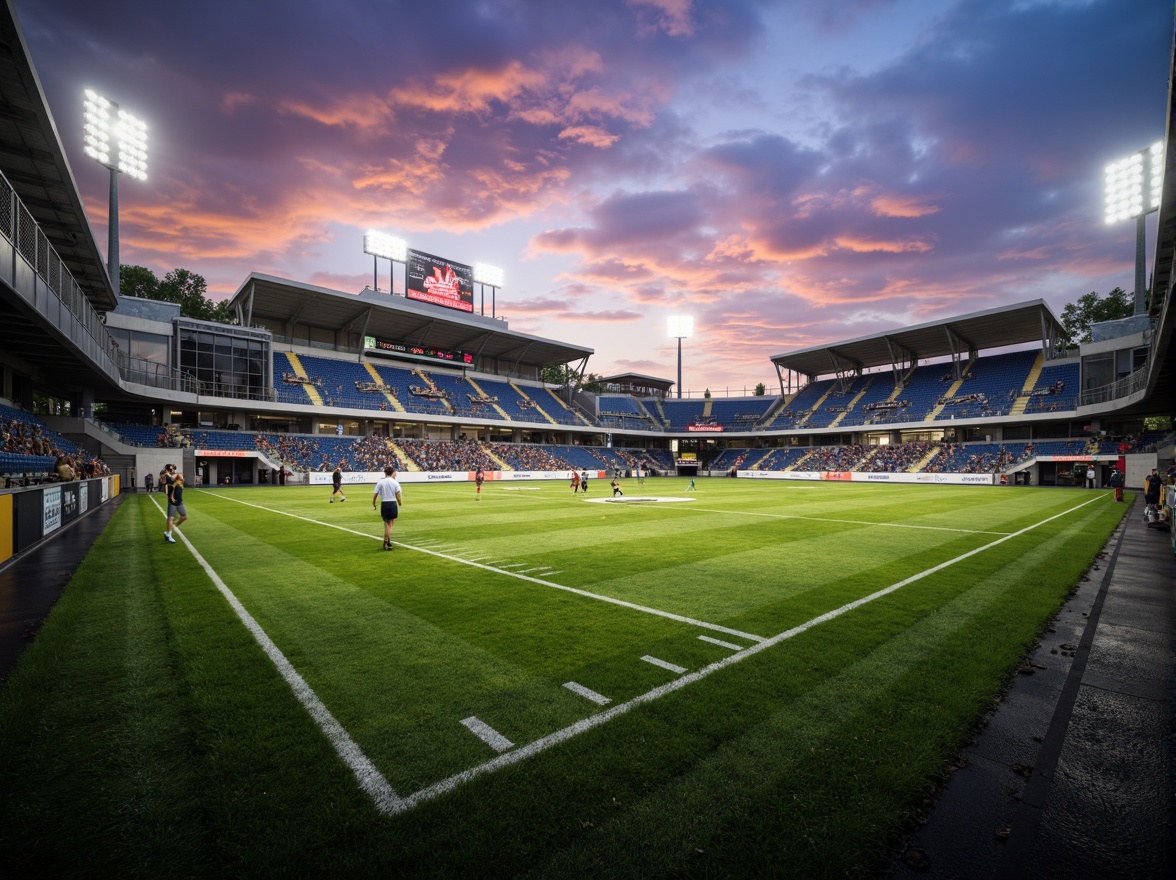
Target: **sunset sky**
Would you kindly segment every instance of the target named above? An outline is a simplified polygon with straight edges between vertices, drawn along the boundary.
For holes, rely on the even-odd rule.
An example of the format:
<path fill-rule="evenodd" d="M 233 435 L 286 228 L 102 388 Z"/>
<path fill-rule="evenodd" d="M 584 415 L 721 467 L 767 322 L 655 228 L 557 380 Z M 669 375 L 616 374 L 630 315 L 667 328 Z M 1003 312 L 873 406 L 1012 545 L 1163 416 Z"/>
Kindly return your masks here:
<path fill-rule="evenodd" d="M 412 247 L 469 264 L 481 261 L 503 267 L 506 281 L 496 304 L 512 329 L 595 348 L 588 370 L 604 375 L 629 371 L 675 379 L 677 350 L 666 329 L 670 315 L 693 315 L 697 336 L 684 343 L 684 388 L 697 393 L 777 385 L 771 354 L 1031 299 L 1044 298 L 1056 312 L 1085 292 L 1133 287 L 1134 223 L 1106 227 L 1102 218 L 1103 167 L 1163 138 L 1172 28 L 1171 4 L 1148 0 L 435 0 L 249 0 L 164 3 L 157 0 L 14 0 L 17 13 L 101 248 L 106 246 L 107 172 L 82 153 L 82 91 L 91 87 L 149 124 L 148 181 L 120 180 L 121 260 L 163 273 L 178 266 L 203 274 L 214 299 L 226 298 L 252 270 L 355 293 L 372 282 L 372 259 L 361 250 L 367 228 L 398 234 Z"/>

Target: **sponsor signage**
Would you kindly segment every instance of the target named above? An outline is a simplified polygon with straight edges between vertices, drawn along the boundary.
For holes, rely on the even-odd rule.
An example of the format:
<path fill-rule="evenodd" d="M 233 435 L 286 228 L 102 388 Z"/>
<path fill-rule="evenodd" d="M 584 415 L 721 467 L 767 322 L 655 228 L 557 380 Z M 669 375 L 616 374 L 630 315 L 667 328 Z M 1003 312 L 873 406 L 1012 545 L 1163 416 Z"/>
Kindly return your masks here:
<path fill-rule="evenodd" d="M 231 450 L 207 449 L 198 449 L 193 452 L 197 457 L 220 457 L 243 458 L 251 457 L 256 458 L 259 454 L 255 451 Z"/>
<path fill-rule="evenodd" d="M 62 487 L 57 486 L 44 490 L 42 498 L 42 536 L 48 535 L 62 526 Z"/>
<path fill-rule="evenodd" d="M 406 297 L 412 299 L 469 313 L 473 313 L 473 271 L 470 266 L 453 262 L 427 253 L 409 249 L 407 253 L 406 270 Z"/>
<path fill-rule="evenodd" d="M 364 336 L 364 348 L 369 351 L 388 352 L 413 357 L 472 365 L 474 361 L 474 356 L 468 352 L 453 351 L 427 346 L 407 345 L 384 340 L 370 336 Z"/>
<path fill-rule="evenodd" d="M 993 474 L 933 473 L 883 473 L 861 472 L 822 472 L 738 470 L 736 475 L 741 478 L 787 480 L 854 482 L 875 482 L 919 484 L 983 485 L 993 485 L 995 481 Z"/>
<path fill-rule="evenodd" d="M 688 432 L 695 433 L 721 433 L 724 429 L 722 425 L 707 425 L 691 424 L 686 427 Z"/>
<path fill-rule="evenodd" d="M 474 482 L 475 471 L 445 472 L 399 471 L 396 478 L 402 484 L 446 482 Z M 571 471 L 485 471 L 486 481 L 507 480 L 569 480 Z M 384 476 L 381 470 L 371 472 L 344 472 L 343 482 L 350 485 L 359 484 L 373 485 Z M 308 485 L 323 486 L 332 485 L 332 473 L 328 471 L 308 473 Z M 607 473 L 599 470 L 587 471 L 591 479 L 607 479 Z"/>

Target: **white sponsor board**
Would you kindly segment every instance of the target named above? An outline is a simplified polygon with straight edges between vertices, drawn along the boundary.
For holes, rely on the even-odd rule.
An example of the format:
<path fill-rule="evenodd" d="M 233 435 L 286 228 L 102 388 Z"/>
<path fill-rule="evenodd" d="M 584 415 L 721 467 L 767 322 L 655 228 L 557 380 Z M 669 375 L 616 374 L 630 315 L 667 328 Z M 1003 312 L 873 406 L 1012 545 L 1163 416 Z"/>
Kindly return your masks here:
<path fill-rule="evenodd" d="M 396 479 L 402 483 L 473 482 L 474 471 L 442 472 L 398 471 Z M 544 472 L 540 471 L 508 471 L 496 472 L 486 471 L 487 482 L 506 480 L 512 481 L 527 480 L 570 480 L 571 471 Z M 382 472 L 346 472 L 342 475 L 344 484 L 373 484 L 384 476 Z M 308 477 L 310 485 L 332 485 L 332 472 L 309 472 Z M 598 470 L 589 473 L 600 479 Z"/>
<path fill-rule="evenodd" d="M 88 510 L 89 484 L 84 482 L 79 485 L 78 490 L 78 516 L 84 515 Z"/>
<path fill-rule="evenodd" d="M 43 491 L 43 519 L 42 536 L 48 535 L 62 526 L 62 489 L 59 485 Z"/>
<path fill-rule="evenodd" d="M 875 482 L 912 484 L 990 485 L 996 481 L 993 474 L 942 473 L 883 473 L 861 472 L 819 472 L 740 470 L 736 472 L 739 478 L 839 482 Z"/>

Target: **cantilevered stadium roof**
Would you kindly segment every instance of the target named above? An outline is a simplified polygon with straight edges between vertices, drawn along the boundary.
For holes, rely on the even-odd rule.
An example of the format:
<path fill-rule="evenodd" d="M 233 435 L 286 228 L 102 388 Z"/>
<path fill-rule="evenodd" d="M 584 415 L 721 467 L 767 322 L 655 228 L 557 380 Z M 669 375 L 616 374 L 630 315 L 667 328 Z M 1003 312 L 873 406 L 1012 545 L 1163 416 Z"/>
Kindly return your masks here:
<path fill-rule="evenodd" d="M 116 294 L 111 285 L 53 120 L 14 14 L 11 0 L 4 0 L 0 6 L 0 154 L 3 160 L 3 173 L 95 308 L 103 313 L 117 306 Z"/>
<path fill-rule="evenodd" d="M 367 289 L 354 294 L 252 272 L 229 300 L 229 307 L 239 314 L 243 325 L 248 326 L 261 320 L 362 334 L 401 343 L 465 352 L 481 357 L 540 368 L 583 360 L 595 353 L 592 349 L 511 331 L 504 320 L 461 312 Z"/>
<path fill-rule="evenodd" d="M 1020 304 L 992 309 L 952 318 L 875 334 L 829 345 L 816 346 L 776 355 L 770 360 L 778 367 L 814 378 L 848 369 L 867 369 L 948 356 L 1034 342 L 1041 344 L 1065 339 L 1064 327 L 1042 299 Z"/>

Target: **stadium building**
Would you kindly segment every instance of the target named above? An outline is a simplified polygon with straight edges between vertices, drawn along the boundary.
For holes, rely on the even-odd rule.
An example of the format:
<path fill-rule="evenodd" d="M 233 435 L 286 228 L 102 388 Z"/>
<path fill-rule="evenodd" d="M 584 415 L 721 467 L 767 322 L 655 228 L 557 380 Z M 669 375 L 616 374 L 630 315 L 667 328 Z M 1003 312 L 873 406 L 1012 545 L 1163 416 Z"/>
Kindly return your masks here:
<path fill-rule="evenodd" d="M 0 8 L 0 72 L 0 374 L 0 479 L 0 569 L 56 536 L 174 461 L 191 485 L 253 486 L 277 482 L 328 483 L 335 466 L 371 479 L 390 459 L 400 463 L 404 481 L 469 480 L 477 467 L 511 480 L 564 479 L 568 472 L 682 474 L 767 480 L 1079 486 L 1093 467 L 1099 487 L 1118 466 L 1132 486 L 1173 461 L 1172 430 L 1145 431 L 1147 416 L 1171 416 L 1176 389 L 1176 301 L 1172 266 L 1176 229 L 1176 174 L 1164 178 L 1151 298 L 1131 318 L 1096 326 L 1093 342 L 1075 345 L 1050 307 L 1039 299 L 772 356 L 779 384 L 762 395 L 676 395 L 672 380 L 622 373 L 585 388 L 592 348 L 518 332 L 474 297 L 476 281 L 463 263 L 409 251 L 403 292 L 336 290 L 260 273 L 247 276 L 228 302 L 233 324 L 190 319 L 174 304 L 120 295 L 113 285 L 11 6 Z M 422 267 L 435 269 L 441 288 L 420 283 Z M 1176 156 L 1176 133 L 1168 130 L 1164 156 Z"/>
<path fill-rule="evenodd" d="M 1171 437 L 1143 432 L 1143 416 L 1169 412 L 1173 393 L 1171 246 L 1176 183 L 1166 179 L 1155 263 L 1155 289 L 1165 292 L 1131 318 L 1098 327 L 1094 343 L 1070 347 L 1061 324 L 1044 301 L 1034 301 L 774 356 L 780 387 L 760 397 L 670 396 L 671 382 L 648 376 L 612 376 L 596 394 L 581 387 L 593 349 L 511 331 L 508 322 L 475 306 L 471 269 L 459 263 L 409 251 L 403 293 L 338 291 L 253 272 L 230 299 L 233 325 L 185 318 L 173 304 L 122 297 L 113 289 L 17 24 L 9 8 L 2 26 L 8 47 L 2 97 L 10 111 L 0 123 L 0 251 L 0 395 L 21 418 L 38 417 L 63 443 L 102 460 L 127 488 L 180 452 L 191 482 L 245 484 L 265 481 L 289 467 L 295 480 L 353 459 L 356 440 L 383 437 L 409 472 L 433 468 L 402 444 L 457 443 L 471 455 L 450 457 L 450 471 L 483 466 L 508 472 L 701 468 L 703 472 L 753 475 L 982 474 L 993 480 L 1066 485 L 1091 462 L 1103 472 L 1124 452 L 1141 453 L 1127 477 L 1136 486 L 1142 469 L 1171 459 Z M 51 461 L 0 459 L 7 477 L 36 481 L 53 470 Z M 548 367 L 581 380 L 555 386 L 542 380 Z M 426 292 L 442 277 L 449 280 L 448 298 Z"/>

